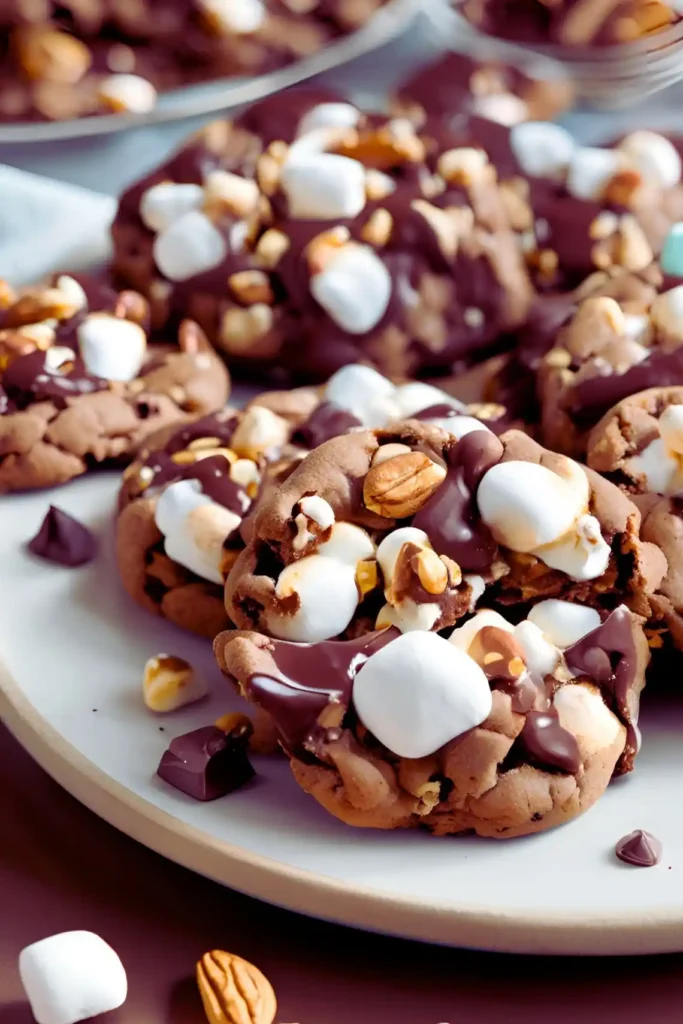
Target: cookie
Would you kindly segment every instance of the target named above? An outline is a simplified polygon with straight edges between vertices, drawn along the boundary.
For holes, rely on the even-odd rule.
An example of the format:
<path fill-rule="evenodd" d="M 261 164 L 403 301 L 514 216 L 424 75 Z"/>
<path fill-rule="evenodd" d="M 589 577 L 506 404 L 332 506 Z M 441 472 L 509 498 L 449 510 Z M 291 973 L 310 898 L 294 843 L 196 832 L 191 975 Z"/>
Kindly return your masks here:
<path fill-rule="evenodd" d="M 571 820 L 600 798 L 613 775 L 630 771 L 638 748 L 638 701 L 650 653 L 641 626 L 625 606 L 608 613 L 560 601 L 543 601 L 515 626 L 494 609 L 482 610 L 448 637 L 419 631 L 401 634 L 393 627 L 352 640 L 299 645 L 250 632 L 229 631 L 220 635 L 214 645 L 219 665 L 246 698 L 271 717 L 297 782 L 331 814 L 354 827 L 430 829 L 436 835 L 471 833 L 502 839 L 538 832 Z"/>
<path fill-rule="evenodd" d="M 333 377 L 324 389 L 299 389 L 261 394 L 242 411 L 228 409 L 185 426 L 155 433 L 123 476 L 117 523 L 117 560 L 124 587 L 138 604 L 186 629 L 212 638 L 229 624 L 223 600 L 223 582 L 244 544 L 251 537 L 256 508 L 267 499 L 308 452 L 330 438 L 373 424 L 386 424 L 409 412 L 426 417 L 427 421 L 460 425 L 461 430 L 481 424 L 465 406 L 437 388 L 416 382 L 397 387 L 369 367 L 349 366 Z"/>
<path fill-rule="evenodd" d="M 315 95 L 307 107 L 300 97 L 297 124 L 286 119 L 274 140 L 251 129 L 273 124 L 267 99 L 245 117 L 209 126 L 178 155 L 123 195 L 113 227 L 115 269 L 121 279 L 149 296 L 156 324 L 187 315 L 197 320 L 232 366 L 287 379 L 324 380 L 346 363 L 363 361 L 396 378 L 446 371 L 459 360 L 477 360 L 500 335 L 524 321 L 533 293 L 493 167 L 482 152 L 451 138 L 423 138 L 409 119 L 366 114 L 349 103 L 319 103 Z"/>
<path fill-rule="evenodd" d="M 498 436 L 473 424 L 457 439 L 437 425 L 414 420 L 382 430 L 356 432 L 326 442 L 309 455 L 255 512 L 251 538 L 232 569 L 226 585 L 226 608 L 238 628 L 256 630 L 281 639 L 309 643 L 340 637 L 349 638 L 392 624 L 403 631 L 446 629 L 473 611 L 481 599 L 520 606 L 548 598 L 565 599 L 608 611 L 621 601 L 645 619 L 651 615 L 650 598 L 667 570 L 659 548 L 639 540 L 640 515 L 635 505 L 613 484 L 562 455 L 551 453 L 517 430 Z"/>
<path fill-rule="evenodd" d="M 62 3 L 52 0 L 31 4 L 21 0 L 3 0 L 0 22 L 4 42 L 0 54 L 0 121 L 56 120 L 123 112 L 145 114 L 154 108 L 160 91 L 208 80 L 261 75 L 310 56 L 346 34 L 362 28 L 386 0 L 327 0 L 303 4 L 290 0 L 180 0 L 146 0 L 125 4 L 118 0 L 96 0 L 86 3 Z"/>
<path fill-rule="evenodd" d="M 133 292 L 116 292 L 85 277 L 60 275 L 49 285 L 28 289 L 17 296 L 6 287 L 0 288 L 0 492 L 61 485 L 97 465 L 127 461 L 147 435 L 160 428 L 224 406 L 229 390 L 229 375 L 197 326 L 188 320 L 179 326 L 178 345 L 148 344 L 148 305 L 142 296 Z"/>

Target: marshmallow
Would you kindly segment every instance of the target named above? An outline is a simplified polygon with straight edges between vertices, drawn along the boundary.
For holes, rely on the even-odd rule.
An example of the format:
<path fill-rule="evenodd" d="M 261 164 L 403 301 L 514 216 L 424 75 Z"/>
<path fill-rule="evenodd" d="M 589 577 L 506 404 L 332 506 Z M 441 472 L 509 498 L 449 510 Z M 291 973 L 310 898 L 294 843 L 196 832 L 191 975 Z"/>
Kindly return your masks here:
<path fill-rule="evenodd" d="M 431 407 L 447 405 L 456 411 L 466 411 L 466 407 L 462 402 L 436 387 L 420 382 L 412 382 L 395 388 L 394 396 L 400 416 L 406 418 Z"/>
<path fill-rule="evenodd" d="M 602 535 L 600 524 L 596 517 L 586 514 L 579 518 L 573 530 L 567 535 L 559 540 L 535 550 L 534 554 L 550 567 L 558 570 L 578 581 L 594 579 L 602 575 L 608 567 L 611 550 Z"/>
<path fill-rule="evenodd" d="M 99 935 L 86 931 L 71 931 L 51 936 L 24 948 L 19 955 L 19 974 L 37 1024 L 72 1024 L 118 1008 L 125 1002 L 127 995 L 127 978 L 122 963 L 115 951 Z"/>
<path fill-rule="evenodd" d="M 527 104 L 520 98 L 511 93 L 499 93 L 474 97 L 471 103 L 471 109 L 474 114 L 508 127 L 512 127 L 527 121 L 529 112 Z"/>
<path fill-rule="evenodd" d="M 631 476 L 642 479 L 643 488 L 651 493 L 672 496 L 678 493 L 683 487 L 683 480 L 680 463 L 666 447 L 664 440 L 660 437 L 651 442 L 637 455 L 626 460 L 623 467 Z"/>
<path fill-rule="evenodd" d="M 380 611 L 375 622 L 375 629 L 383 629 L 389 626 L 394 626 L 404 633 L 415 631 L 429 632 L 433 629 L 442 613 L 440 605 L 432 602 L 415 602 L 412 598 L 406 597 L 398 605 L 385 604 Z"/>
<path fill-rule="evenodd" d="M 683 337 L 683 285 L 679 285 L 657 296 L 650 307 L 650 317 L 657 333 L 661 333 L 665 337 L 672 336 L 678 343 Z"/>
<path fill-rule="evenodd" d="M 321 154 L 313 157 L 288 161 L 282 169 L 280 183 L 287 197 L 290 217 L 307 220 L 333 220 L 354 218 L 362 211 L 366 203 L 365 170 L 360 162 L 340 155 L 332 154 Z"/>
<path fill-rule="evenodd" d="M 115 111 L 138 114 L 149 113 L 156 105 L 158 95 L 156 90 L 150 82 L 138 75 L 125 73 L 111 75 L 102 81 L 98 87 L 98 97 Z"/>
<path fill-rule="evenodd" d="M 479 631 L 486 626 L 492 626 L 513 634 L 514 627 L 499 613 L 491 609 L 481 609 L 468 621 L 462 625 L 455 628 L 448 639 L 450 643 L 467 653 L 470 647 Z"/>
<path fill-rule="evenodd" d="M 86 309 L 88 305 L 88 299 L 85 291 L 78 281 L 69 275 L 60 275 L 56 281 L 56 287 L 66 298 L 72 309 L 76 312 Z"/>
<path fill-rule="evenodd" d="M 376 555 L 377 561 L 382 571 L 385 583 L 385 588 L 388 592 L 392 586 L 398 557 L 403 546 L 408 543 L 412 543 L 422 549 L 431 547 L 428 535 L 422 530 L 412 527 L 402 527 L 391 532 L 382 540 L 377 549 Z"/>
<path fill-rule="evenodd" d="M 447 433 L 459 440 L 467 434 L 471 432 L 484 430 L 488 432 L 493 433 L 485 423 L 471 416 L 465 415 L 457 415 L 449 417 L 437 417 L 424 419 L 423 422 L 429 425 L 438 427 Z"/>
<path fill-rule="evenodd" d="M 616 740 L 622 727 L 618 719 L 607 707 L 598 689 L 586 684 L 568 684 L 561 687 L 554 693 L 553 704 L 559 716 L 560 725 L 578 739 L 582 757 L 584 761 L 610 745 Z"/>
<path fill-rule="evenodd" d="M 174 221 L 155 238 L 153 251 L 156 264 L 161 273 L 171 281 L 182 281 L 213 269 L 222 263 L 228 252 L 227 242 L 221 233 L 204 214 L 196 210 L 191 210 Z"/>
<path fill-rule="evenodd" d="M 285 419 L 264 406 L 254 405 L 248 408 L 232 434 L 231 447 L 239 455 L 248 458 L 257 458 L 265 452 L 275 452 L 285 444 L 289 437 L 289 425 Z"/>
<path fill-rule="evenodd" d="M 224 541 L 240 525 L 241 519 L 236 513 L 214 502 L 202 492 L 198 480 L 182 480 L 171 484 L 160 494 L 155 507 L 155 521 L 158 529 L 164 536 L 164 549 L 168 557 L 202 578 L 219 585 L 224 582 L 221 567 Z"/>
<path fill-rule="evenodd" d="M 618 147 L 638 169 L 646 180 L 659 187 L 672 188 L 680 182 L 682 169 L 681 159 L 674 145 L 666 138 L 658 133 L 646 130 L 639 130 L 627 136 Z"/>
<path fill-rule="evenodd" d="M 624 160 L 619 151 L 594 147 L 581 147 L 575 151 L 568 170 L 566 186 L 570 194 L 576 198 L 584 200 L 597 200 L 601 198 L 610 181 L 622 169 Z"/>
<path fill-rule="evenodd" d="M 311 495 L 301 499 L 299 505 L 304 515 L 314 522 L 323 530 L 329 529 L 335 522 L 335 514 L 333 509 L 329 503 L 319 495 Z"/>
<path fill-rule="evenodd" d="M 566 130 L 555 124 L 547 122 L 535 122 L 531 121 L 515 125 L 511 130 L 509 138 L 512 150 L 522 170 L 527 174 L 539 177 L 556 177 L 562 174 L 571 161 L 576 148 L 575 141 Z"/>
<path fill-rule="evenodd" d="M 77 339 L 82 358 L 89 373 L 113 381 L 130 381 L 137 377 L 144 360 L 147 342 L 146 335 L 140 324 L 104 313 L 94 313 L 86 317 L 77 327 Z"/>
<path fill-rule="evenodd" d="M 303 136 L 315 130 L 326 129 L 352 128 L 356 126 L 361 117 L 360 111 L 350 103 L 340 102 L 330 102 L 316 105 L 305 114 L 299 123 L 297 135 Z"/>
<path fill-rule="evenodd" d="M 542 678 L 553 673 L 561 657 L 559 649 L 545 638 L 539 627 L 529 620 L 524 620 L 514 628 L 514 636 L 522 648 L 526 667 L 529 672 Z"/>
<path fill-rule="evenodd" d="M 74 350 L 66 346 L 53 346 L 45 351 L 44 364 L 45 370 L 49 373 L 59 373 L 64 364 L 71 363 L 75 358 L 75 354 Z"/>
<path fill-rule="evenodd" d="M 344 564 L 355 566 L 360 561 L 375 558 L 375 549 L 372 541 L 368 535 L 362 528 L 346 522 L 338 522 L 332 525 L 330 536 L 327 540 L 318 545 L 317 553 L 329 559 L 334 559 Z"/>
<path fill-rule="evenodd" d="M 645 314 L 638 314 L 628 313 L 624 315 L 624 334 L 628 339 L 644 346 L 649 346 L 652 340 L 653 329 L 651 319 Z"/>
<path fill-rule="evenodd" d="M 679 455 L 683 454 L 683 405 L 677 404 L 672 404 L 667 407 L 661 415 L 659 419 L 659 424 L 660 434 L 667 448 L 671 451 Z"/>
<path fill-rule="evenodd" d="M 200 209 L 204 196 L 204 191 L 200 185 L 189 183 L 178 184 L 171 182 L 161 182 L 144 192 L 140 200 L 139 209 L 140 216 L 145 226 L 156 233 L 164 231 L 173 223 L 189 212 Z"/>
<path fill-rule="evenodd" d="M 368 246 L 349 242 L 340 248 L 325 268 L 312 276 L 310 283 L 310 291 L 314 298 L 339 327 L 351 334 L 364 334 L 376 327 L 386 312 L 391 297 L 392 281 L 388 270 L 381 258 Z"/>
<path fill-rule="evenodd" d="M 400 414 L 395 398 L 397 389 L 388 379 L 372 368 L 358 364 L 349 364 L 336 372 L 328 381 L 325 391 L 325 401 L 354 414 L 366 427 L 381 427 L 394 418 L 399 418 Z"/>
<path fill-rule="evenodd" d="M 315 553 L 288 565 L 279 575 L 275 589 L 275 595 L 280 601 L 298 595 L 299 606 L 291 615 L 268 609 L 264 614 L 267 627 L 270 633 L 279 638 L 299 642 L 314 643 L 337 636 L 345 630 L 353 618 L 359 598 L 355 577 L 355 565 L 345 564 L 333 558 L 327 558 Z"/>
<path fill-rule="evenodd" d="M 528 615 L 528 620 L 535 624 L 543 633 L 548 641 L 563 650 L 577 642 L 601 624 L 600 616 L 596 610 L 587 606 L 557 599 L 546 599 L 533 606 Z"/>
<path fill-rule="evenodd" d="M 427 632 L 412 632 L 398 637 L 368 659 L 356 675 L 353 687 L 353 701 L 360 720 L 387 749 L 400 757 L 419 758 L 430 755 L 458 736 L 479 725 L 489 716 L 492 704 L 490 687 L 483 671 L 472 658 L 436 634 Z"/>
<path fill-rule="evenodd" d="M 477 574 L 464 574 L 463 581 L 469 585 L 472 591 L 469 609 L 470 613 L 474 612 L 477 603 L 484 594 L 486 590 L 486 582 L 482 576 Z"/>
<path fill-rule="evenodd" d="M 673 225 L 670 229 L 663 246 L 660 258 L 660 265 L 661 269 L 664 273 L 675 277 L 679 277 L 683 276 L 683 223 L 680 222 Z"/>
<path fill-rule="evenodd" d="M 256 32 L 263 24 L 267 16 L 267 12 L 262 0 L 198 0 L 200 8 L 227 33 L 242 34 L 248 34 Z"/>

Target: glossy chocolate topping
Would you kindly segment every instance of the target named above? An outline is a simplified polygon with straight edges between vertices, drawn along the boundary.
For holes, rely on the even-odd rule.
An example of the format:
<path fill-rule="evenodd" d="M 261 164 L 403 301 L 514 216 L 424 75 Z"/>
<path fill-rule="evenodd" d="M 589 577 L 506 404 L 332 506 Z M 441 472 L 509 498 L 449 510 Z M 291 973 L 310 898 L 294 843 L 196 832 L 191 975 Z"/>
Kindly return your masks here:
<path fill-rule="evenodd" d="M 328 440 L 344 434 L 353 429 L 363 427 L 362 422 L 350 412 L 329 402 L 322 402 L 296 431 L 292 439 L 295 443 L 300 444 L 312 450 Z"/>
<path fill-rule="evenodd" d="M 624 862 L 634 866 L 645 867 L 652 867 L 660 862 L 663 848 L 661 842 L 652 834 L 643 830 L 637 830 L 621 838 L 617 843 L 615 849 L 616 856 Z"/>
<path fill-rule="evenodd" d="M 315 753 L 328 731 L 319 725 L 319 716 L 331 705 L 338 705 L 345 711 L 350 705 L 353 681 L 357 673 L 368 658 L 398 636 L 398 630 L 391 628 L 348 641 L 325 641 L 315 644 L 300 644 L 272 639 L 271 653 L 278 670 L 278 675 L 252 674 L 247 681 L 247 697 L 269 713 L 274 721 L 284 748 L 297 756 Z"/>
<path fill-rule="evenodd" d="M 163 754 L 157 772 L 164 781 L 197 800 L 205 801 L 213 800 L 239 788 L 252 778 L 255 773 L 247 755 L 247 741 L 245 737 L 236 737 L 212 725 L 176 737 L 170 741 L 168 750 Z"/>
<path fill-rule="evenodd" d="M 683 384 L 683 345 L 670 352 L 655 350 L 645 360 L 621 374 L 599 375 L 584 380 L 574 385 L 572 395 L 572 409 L 580 418 L 588 423 L 594 423 L 615 404 L 631 395 L 653 387 L 675 386 Z"/>
<path fill-rule="evenodd" d="M 38 532 L 28 543 L 29 550 L 34 554 L 46 560 L 69 567 L 76 567 L 92 561 L 97 551 L 97 540 L 88 528 L 59 508 L 51 505 Z"/>
<path fill-rule="evenodd" d="M 12 361 L 3 375 L 2 384 L 6 397 L 5 407 L 0 412 L 21 411 L 34 402 L 51 401 L 59 408 L 66 408 L 68 400 L 87 394 L 108 389 L 109 382 L 88 373 L 84 363 L 78 356 L 70 360 L 65 370 L 50 368 L 48 361 L 48 353 L 37 350 Z"/>
<path fill-rule="evenodd" d="M 463 570 L 473 572 L 487 569 L 495 557 L 497 546 L 489 530 L 481 520 L 476 503 L 476 492 L 483 475 L 502 458 L 504 449 L 499 439 L 487 430 L 470 432 L 452 446 L 447 453 L 448 471 L 446 478 L 434 495 L 413 519 L 413 526 L 426 532 L 435 551 L 456 561 Z"/>
<path fill-rule="evenodd" d="M 526 714 L 526 719 L 519 740 L 529 756 L 544 766 L 553 767 L 574 775 L 582 767 L 578 744 L 574 735 L 562 727 L 557 711 L 551 707 L 543 711 L 531 710 Z"/>

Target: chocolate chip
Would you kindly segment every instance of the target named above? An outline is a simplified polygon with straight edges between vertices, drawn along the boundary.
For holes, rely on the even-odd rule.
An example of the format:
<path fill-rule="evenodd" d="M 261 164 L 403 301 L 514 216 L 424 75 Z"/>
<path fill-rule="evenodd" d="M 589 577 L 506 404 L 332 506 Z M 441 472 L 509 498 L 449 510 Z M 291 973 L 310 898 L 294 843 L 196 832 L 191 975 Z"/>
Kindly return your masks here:
<path fill-rule="evenodd" d="M 248 759 L 246 742 L 212 725 L 175 737 L 161 758 L 157 773 L 164 781 L 195 799 L 202 801 L 210 801 L 236 790 L 248 782 L 256 774 Z"/>
<path fill-rule="evenodd" d="M 644 867 L 652 867 L 660 862 L 662 851 L 662 844 L 656 837 L 644 830 L 636 830 L 621 838 L 617 843 L 615 849 L 616 856 L 621 860 L 630 865 Z"/>
<path fill-rule="evenodd" d="M 70 567 L 75 567 L 88 563 L 96 556 L 97 542 L 91 531 L 81 523 L 56 506 L 50 506 L 38 532 L 28 543 L 29 550 L 34 554 L 46 560 Z"/>

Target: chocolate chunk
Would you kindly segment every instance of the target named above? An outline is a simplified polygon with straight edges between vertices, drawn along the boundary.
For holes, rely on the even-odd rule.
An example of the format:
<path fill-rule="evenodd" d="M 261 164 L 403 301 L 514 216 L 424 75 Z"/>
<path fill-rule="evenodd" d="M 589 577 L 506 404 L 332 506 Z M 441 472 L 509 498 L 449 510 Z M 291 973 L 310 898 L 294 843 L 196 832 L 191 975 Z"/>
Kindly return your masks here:
<path fill-rule="evenodd" d="M 485 430 L 477 430 L 465 435 L 450 449 L 448 475 L 436 493 L 414 517 L 413 526 L 426 532 L 435 551 L 456 561 L 463 570 L 477 572 L 488 568 L 495 557 L 497 546 L 488 528 L 481 520 L 476 504 L 476 491 L 484 473 L 499 461 L 503 454 L 503 445 L 496 436 Z"/>
<path fill-rule="evenodd" d="M 248 782 L 256 774 L 247 756 L 247 739 L 223 731 L 212 724 L 174 738 L 161 758 L 157 773 L 166 782 L 195 799 L 202 801 L 210 801 L 236 790 Z"/>
<path fill-rule="evenodd" d="M 322 402 L 298 429 L 293 438 L 296 443 L 300 443 L 311 449 L 315 448 L 334 437 L 347 433 L 351 429 L 363 426 L 362 422 L 350 412 L 329 402 Z"/>
<path fill-rule="evenodd" d="M 557 711 L 551 707 L 544 711 L 529 711 L 520 738 L 521 743 L 528 755 L 541 765 L 559 769 L 570 774 L 578 772 L 581 766 L 581 759 L 577 741 L 574 735 L 562 727 Z"/>
<path fill-rule="evenodd" d="M 28 543 L 29 550 L 34 554 L 46 560 L 70 567 L 76 567 L 92 561 L 97 552 L 97 541 L 91 531 L 81 523 L 57 507 L 51 505 L 37 534 Z"/>
<path fill-rule="evenodd" d="M 652 867 L 660 862 L 662 851 L 662 843 L 654 836 L 645 830 L 636 830 L 621 838 L 617 843 L 615 849 L 616 856 L 621 860 L 633 866 L 646 867 Z"/>

